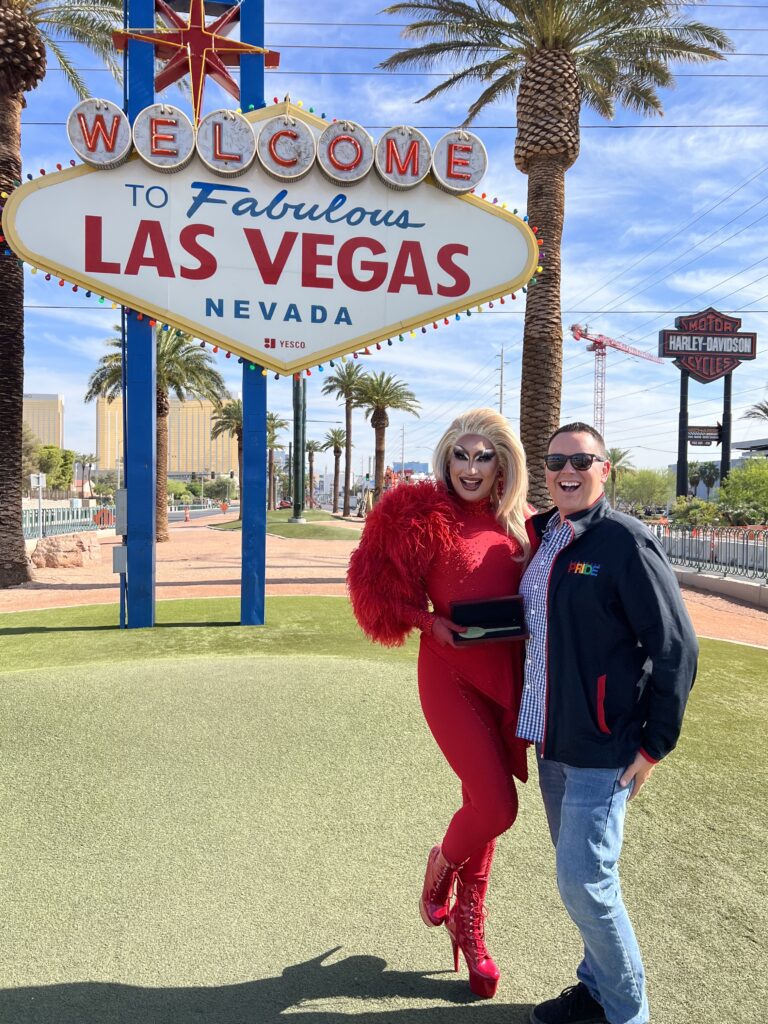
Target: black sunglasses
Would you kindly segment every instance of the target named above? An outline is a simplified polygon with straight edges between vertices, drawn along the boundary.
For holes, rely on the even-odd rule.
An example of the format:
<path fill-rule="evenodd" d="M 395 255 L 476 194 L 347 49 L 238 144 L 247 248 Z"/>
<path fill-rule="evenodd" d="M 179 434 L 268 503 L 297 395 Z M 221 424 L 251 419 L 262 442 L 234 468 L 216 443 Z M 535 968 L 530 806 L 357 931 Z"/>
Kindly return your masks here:
<path fill-rule="evenodd" d="M 544 460 L 547 469 L 554 472 L 562 470 L 569 460 L 574 469 L 581 471 L 586 471 L 591 467 L 594 461 L 603 462 L 607 460 L 594 454 L 580 452 L 571 455 L 567 455 L 556 453 L 547 455 Z"/>

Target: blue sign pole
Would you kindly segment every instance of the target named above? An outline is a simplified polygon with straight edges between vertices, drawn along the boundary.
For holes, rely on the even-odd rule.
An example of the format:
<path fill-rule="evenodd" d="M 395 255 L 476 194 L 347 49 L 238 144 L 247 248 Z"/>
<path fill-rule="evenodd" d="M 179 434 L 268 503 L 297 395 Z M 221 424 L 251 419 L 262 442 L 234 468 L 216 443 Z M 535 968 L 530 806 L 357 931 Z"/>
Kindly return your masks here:
<path fill-rule="evenodd" d="M 265 600 L 267 472 L 266 443 L 267 379 L 260 366 L 243 360 L 243 477 L 241 483 L 242 535 L 241 625 L 263 625 Z M 262 55 L 242 55 L 240 62 L 241 71 L 240 104 L 244 113 L 264 106 L 264 59 Z M 264 0 L 243 0 L 240 16 L 241 41 L 264 47 Z"/>
<path fill-rule="evenodd" d="M 127 628 L 153 627 L 155 618 L 155 498 L 156 476 L 156 353 L 153 332 L 146 317 L 139 322 L 135 314 L 124 317 L 125 353 L 123 400 L 125 404 L 125 485 L 127 489 Z M 128 41 L 124 93 L 126 113 L 132 124 L 140 110 L 154 102 L 154 50 L 150 44 L 137 41 Z M 146 28 L 154 23 L 154 0 L 127 0 L 127 27 Z"/>

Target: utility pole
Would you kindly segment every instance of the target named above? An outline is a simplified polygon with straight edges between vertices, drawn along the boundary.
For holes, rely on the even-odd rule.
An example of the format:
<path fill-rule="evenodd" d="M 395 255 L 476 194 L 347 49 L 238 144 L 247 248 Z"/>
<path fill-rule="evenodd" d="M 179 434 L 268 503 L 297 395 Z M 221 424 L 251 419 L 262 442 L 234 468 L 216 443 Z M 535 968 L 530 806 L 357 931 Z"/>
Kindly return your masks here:
<path fill-rule="evenodd" d="M 402 439 L 401 462 L 401 476 L 402 480 L 405 480 L 405 428 L 403 423 L 402 428 Z"/>
<path fill-rule="evenodd" d="M 500 362 L 499 371 L 500 375 L 499 390 L 499 413 L 503 415 L 504 387 L 504 368 L 505 364 L 504 359 L 504 347 L 502 344 L 500 355 Z"/>

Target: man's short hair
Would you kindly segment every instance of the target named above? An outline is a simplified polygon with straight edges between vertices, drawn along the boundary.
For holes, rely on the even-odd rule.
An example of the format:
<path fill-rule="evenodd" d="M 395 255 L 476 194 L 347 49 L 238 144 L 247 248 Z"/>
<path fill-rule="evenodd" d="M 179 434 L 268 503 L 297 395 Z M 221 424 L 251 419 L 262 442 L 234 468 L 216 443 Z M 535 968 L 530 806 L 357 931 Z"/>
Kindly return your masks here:
<path fill-rule="evenodd" d="M 559 427 L 550 437 L 548 443 L 548 448 L 556 436 L 566 433 L 585 433 L 591 436 L 596 441 L 599 450 L 596 453 L 607 459 L 607 451 L 604 440 L 601 434 L 592 426 L 583 422 L 577 421 Z"/>

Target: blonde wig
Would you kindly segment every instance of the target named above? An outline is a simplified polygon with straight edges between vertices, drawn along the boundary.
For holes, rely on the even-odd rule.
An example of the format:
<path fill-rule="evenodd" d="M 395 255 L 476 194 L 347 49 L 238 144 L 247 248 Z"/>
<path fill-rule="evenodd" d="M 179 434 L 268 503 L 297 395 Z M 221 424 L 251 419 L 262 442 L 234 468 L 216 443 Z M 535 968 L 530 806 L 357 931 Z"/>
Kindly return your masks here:
<path fill-rule="evenodd" d="M 521 545 L 523 552 L 522 559 L 527 559 L 530 552 L 530 544 L 525 527 L 525 514 L 527 507 L 528 478 L 524 451 L 520 442 L 504 416 L 489 408 L 468 410 L 455 419 L 447 429 L 437 445 L 433 457 L 433 469 L 436 480 L 443 481 L 451 491 L 449 465 L 456 442 L 464 435 L 475 434 L 484 436 L 492 443 L 499 461 L 499 481 L 490 494 L 497 520 Z"/>

